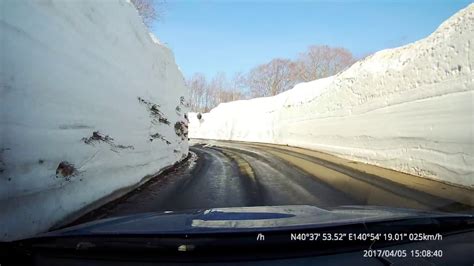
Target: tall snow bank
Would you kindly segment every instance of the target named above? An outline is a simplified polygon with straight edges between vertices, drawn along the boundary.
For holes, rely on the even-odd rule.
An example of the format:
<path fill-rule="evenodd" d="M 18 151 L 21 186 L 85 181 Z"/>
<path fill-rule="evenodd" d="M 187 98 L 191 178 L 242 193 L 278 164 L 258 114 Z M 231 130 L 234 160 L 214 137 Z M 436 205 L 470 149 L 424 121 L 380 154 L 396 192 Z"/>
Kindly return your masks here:
<path fill-rule="evenodd" d="M 276 96 L 221 104 L 198 120 L 191 115 L 190 137 L 215 139 L 249 141 L 284 144 L 325 151 L 350 159 L 377 165 L 395 170 L 470 187 L 474 187 L 474 80 L 473 69 L 474 5 L 473 3 L 446 21 L 429 37 L 399 48 L 381 51 L 355 64 L 347 70 L 335 76 L 298 85 L 293 89 Z"/>
<path fill-rule="evenodd" d="M 188 152 L 186 130 L 187 92 L 182 75 L 170 50 L 152 39 L 134 7 L 127 1 L 2 1 L 0 24 L 1 47 L 0 120 L 0 240 L 9 240 L 28 237 L 48 229 L 56 223 L 88 205 L 121 189 L 133 187 L 145 178 L 182 159 Z"/>

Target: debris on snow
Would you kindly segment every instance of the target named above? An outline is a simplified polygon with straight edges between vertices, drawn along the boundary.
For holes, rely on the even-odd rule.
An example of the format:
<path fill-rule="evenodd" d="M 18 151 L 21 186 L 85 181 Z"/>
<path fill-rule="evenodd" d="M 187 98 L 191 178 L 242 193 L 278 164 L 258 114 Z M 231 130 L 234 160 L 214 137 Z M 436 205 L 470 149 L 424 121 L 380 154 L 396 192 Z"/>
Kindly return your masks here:
<path fill-rule="evenodd" d="M 62 177 L 67 181 L 69 181 L 71 177 L 77 174 L 78 172 L 74 165 L 66 161 L 61 161 L 63 162 L 60 162 L 56 170 L 56 177 Z"/>

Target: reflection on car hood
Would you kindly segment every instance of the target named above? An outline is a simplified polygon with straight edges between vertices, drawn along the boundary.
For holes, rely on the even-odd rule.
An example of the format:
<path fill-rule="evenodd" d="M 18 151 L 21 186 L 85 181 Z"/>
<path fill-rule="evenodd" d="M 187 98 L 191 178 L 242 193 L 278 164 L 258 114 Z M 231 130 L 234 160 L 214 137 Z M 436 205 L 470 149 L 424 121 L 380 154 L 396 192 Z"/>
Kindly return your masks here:
<path fill-rule="evenodd" d="M 300 205 L 290 205 L 286 206 L 245 207 L 225 208 L 217 208 L 205 210 L 179 211 L 173 211 L 149 213 L 111 218 L 87 223 L 47 233 L 41 236 L 105 235 L 128 234 L 177 234 L 233 232 L 252 231 L 277 230 L 284 228 L 294 228 L 323 227 L 356 223 L 422 217 L 441 217 L 449 214 L 428 212 L 408 209 L 368 206 L 345 206 L 329 210 L 312 206 Z"/>

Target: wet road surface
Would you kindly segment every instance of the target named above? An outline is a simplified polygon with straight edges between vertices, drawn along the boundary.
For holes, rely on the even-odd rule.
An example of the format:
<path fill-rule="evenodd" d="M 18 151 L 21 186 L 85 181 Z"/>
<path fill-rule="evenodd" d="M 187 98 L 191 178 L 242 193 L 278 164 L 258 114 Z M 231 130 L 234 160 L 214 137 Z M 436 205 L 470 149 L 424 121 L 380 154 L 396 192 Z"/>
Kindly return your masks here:
<path fill-rule="evenodd" d="M 370 174 L 297 152 L 276 147 L 254 145 L 250 144 L 217 142 L 197 143 L 190 147 L 190 158 L 173 171 L 164 175 L 160 175 L 133 192 L 92 212 L 79 219 L 76 223 L 110 217 L 147 212 L 175 210 L 202 209 L 226 207 L 289 205 L 312 205 L 325 208 L 346 205 L 376 205 L 422 209 L 428 210 L 459 211 L 472 210 L 472 208 L 452 200 L 435 196 Z"/>

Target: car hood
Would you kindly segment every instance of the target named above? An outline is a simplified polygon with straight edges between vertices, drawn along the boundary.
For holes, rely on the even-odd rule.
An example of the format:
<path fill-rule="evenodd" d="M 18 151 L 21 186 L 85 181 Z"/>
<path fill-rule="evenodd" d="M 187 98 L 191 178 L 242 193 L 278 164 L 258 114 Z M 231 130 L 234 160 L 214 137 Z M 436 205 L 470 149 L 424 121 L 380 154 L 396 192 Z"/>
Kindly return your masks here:
<path fill-rule="evenodd" d="M 288 205 L 286 206 L 246 207 L 224 208 L 216 208 L 204 210 L 176 211 L 155 212 L 104 219 L 58 230 L 41 235 L 41 237 L 105 235 L 138 235 L 171 234 L 214 233 L 265 231 L 298 228 L 316 228 L 349 224 L 425 217 L 430 218 L 437 217 L 452 216 L 453 214 L 396 208 L 369 206 L 346 206 L 330 209 L 325 209 L 312 206 L 300 205 Z M 457 215 L 461 216 L 472 217 L 469 215 Z"/>

